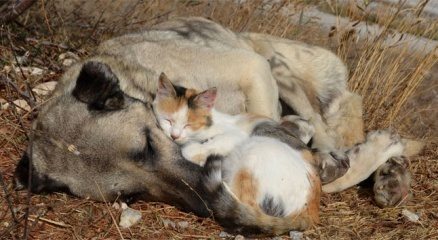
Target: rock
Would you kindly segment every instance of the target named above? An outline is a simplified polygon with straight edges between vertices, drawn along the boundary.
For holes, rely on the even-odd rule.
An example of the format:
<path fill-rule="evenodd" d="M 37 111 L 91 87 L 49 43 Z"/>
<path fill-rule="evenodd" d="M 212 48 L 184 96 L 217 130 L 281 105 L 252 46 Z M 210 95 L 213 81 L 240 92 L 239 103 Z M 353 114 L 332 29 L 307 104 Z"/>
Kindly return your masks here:
<path fill-rule="evenodd" d="M 119 226 L 123 228 L 128 228 L 137 223 L 141 218 L 141 212 L 128 207 L 122 211 L 120 218 Z"/>
<path fill-rule="evenodd" d="M 175 229 L 176 227 L 175 221 L 174 223 L 172 220 L 166 219 L 162 219 L 163 224 L 165 228 L 171 228 Z"/>
<path fill-rule="evenodd" d="M 36 67 L 30 67 L 30 75 L 42 75 L 44 72 L 44 70 Z"/>
<path fill-rule="evenodd" d="M 55 88 L 57 84 L 57 82 L 55 81 L 51 81 L 43 83 L 42 83 L 34 87 L 32 90 L 36 95 L 41 96 L 45 96 L 50 94 Z"/>
<path fill-rule="evenodd" d="M 303 238 L 303 233 L 298 231 L 291 231 L 290 230 L 289 235 L 291 239 L 292 240 L 302 240 Z"/>
<path fill-rule="evenodd" d="M 404 209 L 403 208 L 402 213 L 410 222 L 414 222 L 415 223 L 419 222 L 419 218 L 418 214 L 412 212 L 406 209 Z"/>
<path fill-rule="evenodd" d="M 3 68 L 3 71 L 7 74 L 8 74 L 12 71 L 12 67 L 7 65 L 6 64 Z"/>
<path fill-rule="evenodd" d="M 236 235 L 234 239 L 237 240 L 245 240 L 245 237 L 241 235 Z"/>
<path fill-rule="evenodd" d="M 72 52 L 68 51 L 64 53 L 63 53 L 58 56 L 58 60 L 62 61 L 63 60 L 69 58 L 73 59 L 77 61 L 81 60 L 80 59 L 78 55 Z"/>
<path fill-rule="evenodd" d="M 119 203 L 118 202 L 114 202 L 112 206 L 114 209 L 119 210 L 121 209 L 121 207 Z"/>
<path fill-rule="evenodd" d="M 120 206 L 122 207 L 120 208 L 124 210 L 128 208 L 127 204 L 125 202 L 121 202 Z"/>
<path fill-rule="evenodd" d="M 177 224 L 180 229 L 185 229 L 189 227 L 189 222 L 185 221 L 179 221 L 181 222 L 177 222 L 179 223 Z"/>
<path fill-rule="evenodd" d="M 8 109 L 9 105 L 9 103 L 4 99 L 0 98 L 0 110 L 4 110 Z"/>
<path fill-rule="evenodd" d="M 62 53 L 58 56 L 58 60 L 60 61 L 64 61 L 62 60 L 66 59 L 67 55 L 66 53 Z"/>
<path fill-rule="evenodd" d="M 59 55 L 58 60 L 61 61 L 63 66 L 67 67 L 72 65 L 76 62 L 80 60 L 79 56 L 77 54 L 70 52 L 66 52 Z"/>
<path fill-rule="evenodd" d="M 14 69 L 15 73 L 20 74 L 22 70 L 22 72 L 27 75 L 37 76 L 38 75 L 42 75 L 45 71 L 46 70 L 36 67 L 18 67 L 14 66 Z"/>
<path fill-rule="evenodd" d="M 20 99 L 14 101 L 13 102 L 15 105 L 17 112 L 17 113 L 21 113 L 23 110 L 27 112 L 31 111 L 31 107 L 30 106 L 27 102 L 27 101 Z"/>
<path fill-rule="evenodd" d="M 234 236 L 226 232 L 222 231 L 221 231 L 219 235 L 220 238 L 230 238 Z"/>

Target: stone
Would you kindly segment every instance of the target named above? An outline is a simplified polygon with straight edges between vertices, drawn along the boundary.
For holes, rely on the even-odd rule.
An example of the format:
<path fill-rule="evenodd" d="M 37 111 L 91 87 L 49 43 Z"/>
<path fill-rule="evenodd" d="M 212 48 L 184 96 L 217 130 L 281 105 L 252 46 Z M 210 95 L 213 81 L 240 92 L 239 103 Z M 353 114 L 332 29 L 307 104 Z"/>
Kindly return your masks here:
<path fill-rule="evenodd" d="M 120 218 L 119 226 L 123 228 L 128 228 L 137 223 L 141 218 L 141 212 L 137 210 L 132 209 L 128 207 L 122 211 Z"/>

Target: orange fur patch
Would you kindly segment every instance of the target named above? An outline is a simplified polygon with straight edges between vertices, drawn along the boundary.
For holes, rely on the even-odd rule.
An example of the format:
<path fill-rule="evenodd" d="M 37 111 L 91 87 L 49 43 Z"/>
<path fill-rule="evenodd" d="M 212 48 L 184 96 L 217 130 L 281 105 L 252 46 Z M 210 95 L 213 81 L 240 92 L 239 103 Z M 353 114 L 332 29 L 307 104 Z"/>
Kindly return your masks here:
<path fill-rule="evenodd" d="M 193 130 L 197 130 L 211 124 L 211 112 L 205 109 L 199 108 L 189 108 L 188 113 L 188 123 Z M 187 104 L 188 99 L 198 93 L 196 90 L 192 89 L 187 89 L 185 94 L 186 102 Z"/>
<path fill-rule="evenodd" d="M 301 211 L 297 213 L 293 213 L 287 216 L 293 222 L 299 221 L 303 227 L 306 229 L 311 226 L 317 224 L 320 220 L 319 216 L 319 212 L 321 193 L 321 183 L 318 175 L 313 173 L 309 173 L 308 177 L 311 183 L 311 190 L 305 208 Z"/>
<path fill-rule="evenodd" d="M 321 184 L 319 176 L 315 174 L 310 174 L 312 175 L 308 176 L 311 182 L 312 188 L 311 194 L 309 195 L 307 209 L 307 214 L 314 224 L 319 223 L 319 212 L 321 193 Z"/>
<path fill-rule="evenodd" d="M 204 109 L 189 109 L 188 114 L 188 123 L 193 130 L 197 130 L 211 124 L 211 113 L 208 111 Z"/>
<path fill-rule="evenodd" d="M 303 158 L 310 164 L 314 166 L 317 166 L 318 165 L 318 161 L 317 160 L 312 153 L 312 152 L 306 149 L 302 150 L 300 152 Z"/>
<path fill-rule="evenodd" d="M 238 199 L 239 199 L 244 203 L 256 208 L 260 208 L 259 207 L 256 201 L 258 192 L 258 183 L 257 181 L 248 170 L 244 169 L 241 169 L 237 174 L 235 179 L 234 180 L 233 187 L 232 191 L 234 192 Z"/>
<path fill-rule="evenodd" d="M 187 101 L 183 98 L 167 98 L 163 99 L 160 99 L 158 102 L 158 109 L 163 112 L 169 113 L 173 113 L 177 111 L 183 106 L 187 104 Z"/>

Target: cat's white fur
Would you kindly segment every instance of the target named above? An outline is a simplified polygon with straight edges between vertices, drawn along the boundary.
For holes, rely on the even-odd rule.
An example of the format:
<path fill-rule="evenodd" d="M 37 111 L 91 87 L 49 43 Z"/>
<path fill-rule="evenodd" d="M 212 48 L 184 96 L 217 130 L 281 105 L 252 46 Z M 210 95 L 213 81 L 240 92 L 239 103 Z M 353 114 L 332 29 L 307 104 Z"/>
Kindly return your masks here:
<path fill-rule="evenodd" d="M 206 129 L 195 133 L 189 130 L 183 134 L 187 137 L 186 142 L 189 142 L 182 147 L 182 153 L 185 158 L 204 166 L 205 161 L 208 156 L 213 154 L 220 155 L 227 155 L 238 145 L 247 139 L 250 135 L 252 128 L 247 124 L 242 124 L 245 120 L 245 115 L 230 115 L 222 113 L 214 109 L 211 110 L 213 125 Z M 178 143 L 184 143 L 181 139 Z"/>
<path fill-rule="evenodd" d="M 301 152 L 274 138 L 255 136 L 250 136 L 253 124 L 247 124 L 246 115 L 230 115 L 212 109 L 212 119 L 213 123 L 209 128 L 195 132 L 185 133 L 185 143 L 182 148 L 182 153 L 185 158 L 203 166 L 208 156 L 213 155 L 220 155 L 225 156 L 222 162 L 222 179 L 229 187 L 232 193 L 240 191 L 238 180 L 241 172 L 246 171 L 251 174 L 257 189 L 254 199 L 257 205 L 262 206 L 267 197 L 271 197 L 274 205 L 278 205 L 282 212 L 283 216 L 297 214 L 303 210 L 309 199 L 309 195 L 313 191 L 309 175 L 315 175 L 313 168 L 303 157 Z"/>
<path fill-rule="evenodd" d="M 162 129 L 168 138 L 173 138 L 177 142 L 185 141 L 189 133 L 190 135 L 191 129 L 186 126 L 187 122 L 188 106 L 183 106 L 175 112 L 169 115 L 164 112 L 160 112 L 160 114 L 156 114 L 159 124 Z M 172 122 L 169 120 L 172 119 Z"/>
<path fill-rule="evenodd" d="M 308 175 L 313 171 L 312 166 L 303 159 L 301 153 L 284 143 L 272 138 L 253 136 L 244 141 L 225 158 L 222 165 L 223 181 L 233 190 L 239 172 L 243 170 L 248 170 L 252 173 L 258 187 L 258 193 L 255 200 L 261 206 L 266 196 L 272 196 L 274 202 L 283 206 L 285 216 L 299 212 L 304 208 L 308 200 L 308 196 L 312 190 Z"/>

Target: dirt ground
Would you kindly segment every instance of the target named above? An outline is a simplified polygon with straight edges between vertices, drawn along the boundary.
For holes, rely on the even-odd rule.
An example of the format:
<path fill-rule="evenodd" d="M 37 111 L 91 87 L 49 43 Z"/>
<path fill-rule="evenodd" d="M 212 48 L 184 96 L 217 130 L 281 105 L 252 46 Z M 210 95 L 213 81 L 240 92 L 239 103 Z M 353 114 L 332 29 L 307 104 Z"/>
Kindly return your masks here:
<path fill-rule="evenodd" d="M 340 32 L 334 36 L 323 33 L 311 22 L 292 23 L 281 10 L 288 1 L 272 5 L 256 1 L 242 3 L 222 1 L 142 1 L 132 0 L 110 5 L 103 1 L 97 1 L 93 7 L 79 0 L 66 3 L 40 1 L 14 22 L 0 26 L 0 90 L 1 106 L 10 105 L 7 109 L 0 109 L 0 239 L 108 239 L 200 239 L 235 238 L 224 234 L 222 228 L 211 219 L 200 218 L 161 203 L 135 202 L 130 207 L 142 212 L 142 220 L 129 229 L 120 229 L 116 226 L 121 212 L 113 208 L 111 203 L 101 203 L 60 193 L 45 195 L 30 195 L 25 191 L 15 191 L 13 183 L 14 168 L 26 146 L 29 129 L 44 99 L 35 99 L 29 90 L 41 83 L 57 80 L 70 63 L 94 54 L 94 47 L 101 41 L 125 32 L 134 31 L 175 16 L 201 16 L 208 17 L 238 31 L 250 31 L 263 32 L 299 40 L 327 47 L 338 53 L 347 63 L 351 70 L 350 88 L 364 96 L 364 112 L 367 129 L 392 127 L 405 137 L 420 139 L 427 144 L 421 154 L 410 159 L 410 169 L 413 175 L 412 198 L 406 205 L 382 209 L 373 204 L 372 190 L 362 185 L 336 194 L 323 194 L 321 204 L 321 223 L 304 233 L 305 239 L 438 239 L 438 121 L 438 66 L 433 64 L 433 55 L 412 56 L 399 50 L 386 52 L 372 45 L 356 42 Z M 302 15 L 309 1 L 292 1 L 296 4 L 289 14 Z M 28 110 L 12 106 L 12 102 L 19 99 L 26 100 L 32 108 Z M 401 212 L 406 209 L 420 216 L 417 222 L 409 221 Z M 365 86 L 356 83 L 370 79 L 370 84 Z M 384 56 L 374 59 L 376 52 L 381 52 Z M 377 90 L 382 82 L 386 88 Z M 377 69 L 368 69 L 364 66 L 373 66 Z M 284 235 L 279 238 L 286 239 L 290 236 Z M 372 72 L 366 76 L 360 73 Z M 374 65 L 372 61 L 382 61 Z"/>

